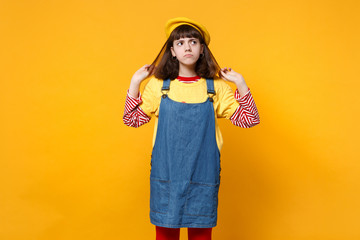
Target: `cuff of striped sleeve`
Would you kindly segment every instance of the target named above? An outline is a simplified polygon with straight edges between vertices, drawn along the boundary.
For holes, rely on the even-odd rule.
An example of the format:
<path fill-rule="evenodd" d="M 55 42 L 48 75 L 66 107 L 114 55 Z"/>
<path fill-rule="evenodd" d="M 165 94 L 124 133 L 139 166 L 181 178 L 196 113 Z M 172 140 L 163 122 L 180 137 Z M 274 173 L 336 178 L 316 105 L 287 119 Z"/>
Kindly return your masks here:
<path fill-rule="evenodd" d="M 127 95 L 125 103 L 125 107 L 124 118 L 129 120 L 131 118 L 130 115 L 134 113 L 138 114 L 138 116 L 140 116 L 137 123 L 138 125 L 139 126 L 149 121 L 151 119 L 150 118 L 139 106 L 141 102 L 142 104 L 141 93 L 139 93 L 137 98 L 135 98 L 129 94 L 129 91 L 127 91 Z"/>
<path fill-rule="evenodd" d="M 127 97 L 133 101 L 137 102 L 139 105 L 142 101 L 141 97 L 141 93 L 139 91 L 138 96 L 139 97 L 134 97 L 130 95 L 129 90 L 127 90 Z"/>
<path fill-rule="evenodd" d="M 132 112 L 135 108 L 138 108 L 139 112 L 141 115 L 145 115 L 148 116 L 139 108 L 141 107 L 138 107 L 141 102 L 142 104 L 141 93 L 139 93 L 137 98 L 134 97 L 129 94 L 129 89 L 127 92 L 127 95 L 125 103 L 125 114 Z"/>
<path fill-rule="evenodd" d="M 248 87 L 248 91 L 244 96 L 240 97 L 240 93 L 236 90 L 236 94 L 238 95 L 234 98 L 239 97 L 236 99 L 239 103 L 238 107 L 230 119 L 234 125 L 239 126 L 245 128 L 249 128 L 256 125 L 260 123 L 259 115 L 256 106 L 249 88 Z"/>
<path fill-rule="evenodd" d="M 250 91 L 250 88 L 248 88 L 248 92 L 243 96 L 241 98 L 239 93 L 237 89 L 236 91 L 238 92 L 238 98 L 236 100 L 238 101 L 240 105 L 246 108 L 253 108 L 254 102 L 253 97 L 252 99 L 252 95 Z M 236 98 L 236 96 L 234 97 Z"/>
<path fill-rule="evenodd" d="M 245 95 L 241 97 L 239 92 L 237 88 L 235 92 L 235 93 L 234 95 L 236 100 L 239 102 L 246 98 L 249 94 L 250 92 L 250 88 L 248 88 L 248 90 L 245 94 Z"/>

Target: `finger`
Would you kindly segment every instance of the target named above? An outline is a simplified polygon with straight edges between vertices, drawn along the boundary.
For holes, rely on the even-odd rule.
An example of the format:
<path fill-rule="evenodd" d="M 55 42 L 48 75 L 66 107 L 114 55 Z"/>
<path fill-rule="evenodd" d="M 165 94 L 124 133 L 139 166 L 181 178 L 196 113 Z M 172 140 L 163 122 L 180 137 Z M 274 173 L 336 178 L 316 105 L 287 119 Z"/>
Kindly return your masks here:
<path fill-rule="evenodd" d="M 152 70 L 154 66 L 152 65 L 148 65 L 148 66 L 144 68 L 148 71 L 152 71 Z"/>
<path fill-rule="evenodd" d="M 143 69 L 147 69 L 152 65 L 148 64 L 145 64 L 143 67 Z"/>
<path fill-rule="evenodd" d="M 222 79 L 224 73 L 223 73 L 222 69 L 219 73 L 219 75 Z"/>
<path fill-rule="evenodd" d="M 154 65 L 153 65 L 151 66 L 150 67 L 149 74 L 152 75 L 154 73 L 155 69 Z"/>
<path fill-rule="evenodd" d="M 224 80 L 227 76 L 227 74 L 223 71 L 221 71 L 221 76 Z"/>

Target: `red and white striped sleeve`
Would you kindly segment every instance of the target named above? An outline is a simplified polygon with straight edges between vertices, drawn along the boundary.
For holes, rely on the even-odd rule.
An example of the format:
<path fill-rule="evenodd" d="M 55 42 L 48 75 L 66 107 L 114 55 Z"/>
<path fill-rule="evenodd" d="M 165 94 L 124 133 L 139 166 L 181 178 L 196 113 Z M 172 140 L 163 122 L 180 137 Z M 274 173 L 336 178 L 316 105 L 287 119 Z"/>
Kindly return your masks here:
<path fill-rule="evenodd" d="M 125 104 L 123 119 L 124 124 L 128 126 L 137 128 L 146 123 L 150 121 L 150 117 L 145 114 L 143 110 L 139 106 L 142 101 L 141 97 L 141 93 L 139 93 L 139 97 L 135 98 L 130 95 L 128 91 L 127 90 L 127 95 L 126 99 Z"/>
<path fill-rule="evenodd" d="M 248 91 L 244 96 L 240 97 L 240 93 L 239 93 L 238 89 L 236 89 L 235 94 L 235 99 L 239 102 L 239 106 L 234 113 L 230 119 L 232 123 L 233 124 L 240 127 L 245 128 L 249 128 L 254 126 L 260 123 L 260 120 L 257 108 L 249 88 L 248 87 Z"/>

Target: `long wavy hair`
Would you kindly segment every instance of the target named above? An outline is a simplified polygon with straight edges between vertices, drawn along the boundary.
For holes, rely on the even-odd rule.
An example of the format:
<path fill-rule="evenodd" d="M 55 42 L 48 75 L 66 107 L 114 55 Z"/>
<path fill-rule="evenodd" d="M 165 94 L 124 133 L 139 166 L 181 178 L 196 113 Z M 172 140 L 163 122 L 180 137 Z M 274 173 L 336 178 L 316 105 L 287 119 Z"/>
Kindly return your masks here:
<path fill-rule="evenodd" d="M 199 58 L 196 64 L 195 69 L 196 74 L 201 77 L 206 78 L 213 78 L 219 75 L 220 67 L 211 52 L 198 30 L 189 25 L 180 25 L 172 31 L 172 32 L 159 53 L 151 65 L 150 68 L 154 69 L 155 66 L 154 74 L 156 78 L 161 79 L 165 79 L 169 78 L 172 80 L 178 77 L 179 71 L 179 61 L 172 58 L 171 49 L 174 41 L 183 38 L 195 38 L 199 39 L 200 43 L 204 45 L 204 55 Z"/>

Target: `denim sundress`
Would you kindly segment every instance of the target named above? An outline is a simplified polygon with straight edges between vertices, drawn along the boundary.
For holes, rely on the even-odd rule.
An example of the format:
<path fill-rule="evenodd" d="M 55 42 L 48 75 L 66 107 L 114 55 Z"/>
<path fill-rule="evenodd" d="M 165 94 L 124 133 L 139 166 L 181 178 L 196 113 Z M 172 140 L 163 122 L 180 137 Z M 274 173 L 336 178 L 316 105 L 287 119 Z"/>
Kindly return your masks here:
<path fill-rule="evenodd" d="M 167 93 L 170 89 L 170 78 L 163 81 L 162 94 L 160 105 L 157 131 L 155 143 L 152 152 L 150 182 L 150 219 L 152 224 L 163 227 L 176 228 L 188 227 L 201 228 L 208 228 L 216 226 L 217 222 L 218 193 L 220 182 L 220 153 L 216 142 L 215 123 L 215 116 L 212 96 L 215 95 L 213 79 L 206 79 L 208 96 L 207 101 L 200 103 L 186 103 L 174 101 L 168 97 Z"/>

